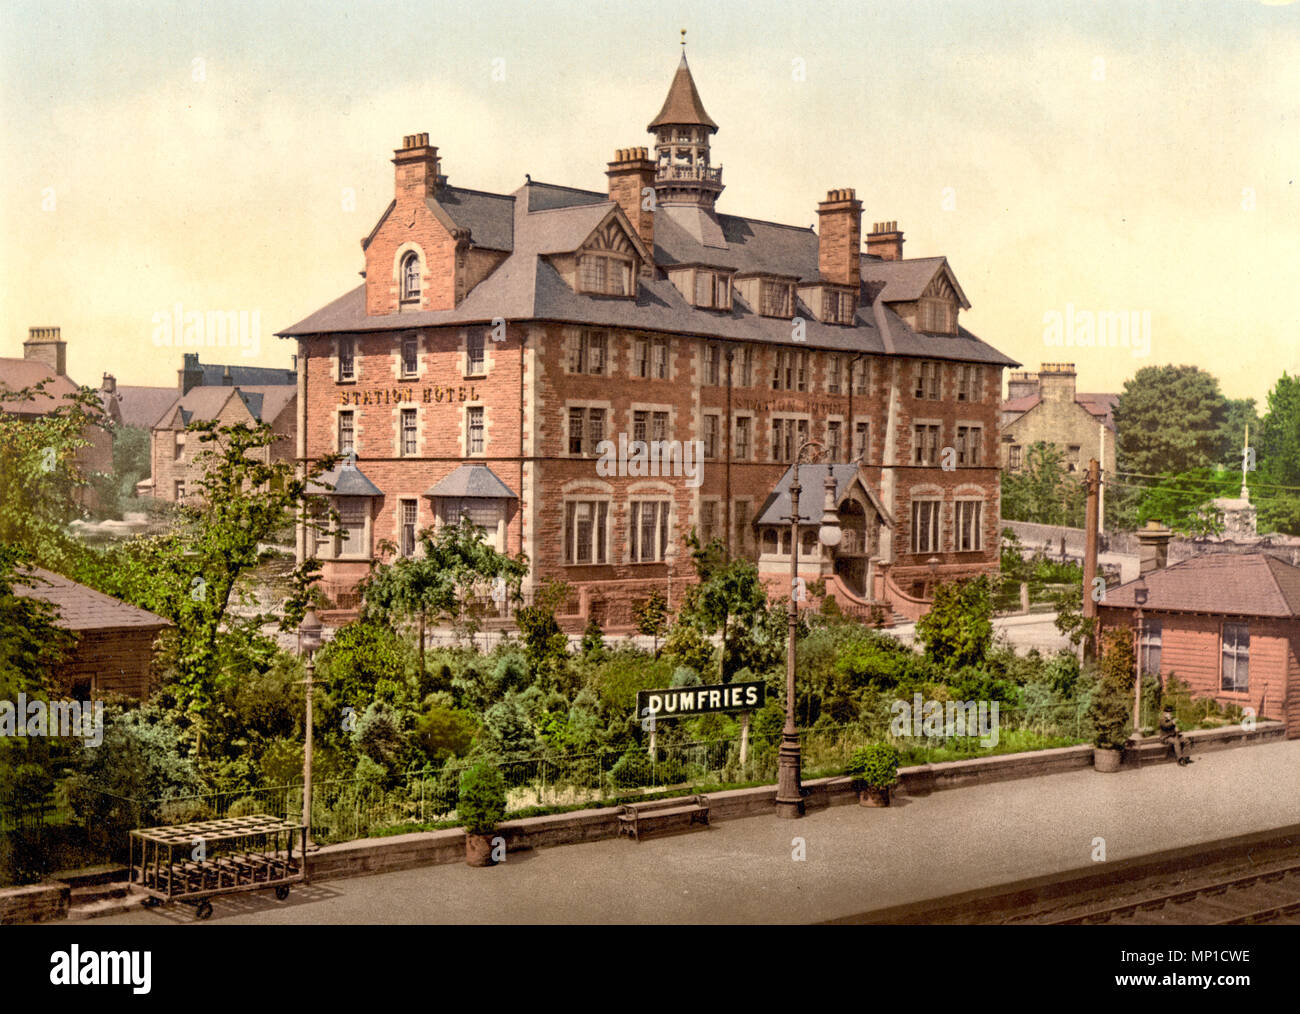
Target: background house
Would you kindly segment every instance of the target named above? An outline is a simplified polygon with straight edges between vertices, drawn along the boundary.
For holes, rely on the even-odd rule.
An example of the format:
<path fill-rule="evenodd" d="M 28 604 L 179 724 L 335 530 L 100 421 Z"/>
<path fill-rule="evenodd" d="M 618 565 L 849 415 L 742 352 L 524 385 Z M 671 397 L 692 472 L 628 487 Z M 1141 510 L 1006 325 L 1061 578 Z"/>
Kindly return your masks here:
<path fill-rule="evenodd" d="M 1085 472 L 1088 460 L 1097 456 L 1104 474 L 1113 475 L 1116 467 L 1115 430 L 1113 411 L 1119 394 L 1076 392 L 1077 375 L 1073 363 L 1043 363 L 1039 372 L 1013 372 L 1009 374 L 1007 399 L 1001 404 L 1001 464 L 1004 469 L 1015 470 L 1021 467 L 1026 450 L 1036 442 L 1052 443 L 1062 452 L 1066 468 L 1071 471 Z"/>
<path fill-rule="evenodd" d="M 60 327 L 32 327 L 24 344 L 22 358 L 0 357 L 0 411 L 21 417 L 36 418 L 53 412 L 66 399 L 75 395 L 80 386 L 67 375 L 67 343 L 62 339 Z M 89 425 L 83 434 L 88 443 L 77 451 L 75 460 L 78 471 L 87 478 L 94 474 L 107 474 L 113 472 L 112 412 L 105 407 L 105 425 Z M 13 392 L 34 386 L 43 381 L 48 381 L 42 393 L 32 400 L 22 401 L 4 396 L 4 391 Z M 93 509 L 97 504 L 96 492 L 88 485 L 78 491 L 82 506 Z"/>

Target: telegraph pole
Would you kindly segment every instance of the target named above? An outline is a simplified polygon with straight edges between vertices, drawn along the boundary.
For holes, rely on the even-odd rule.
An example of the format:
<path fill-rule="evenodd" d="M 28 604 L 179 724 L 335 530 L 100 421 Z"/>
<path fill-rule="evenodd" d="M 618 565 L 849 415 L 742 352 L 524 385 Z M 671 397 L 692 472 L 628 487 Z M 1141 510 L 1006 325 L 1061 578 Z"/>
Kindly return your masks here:
<path fill-rule="evenodd" d="M 1093 592 L 1097 571 L 1100 480 L 1100 469 L 1098 459 L 1092 458 L 1089 462 L 1085 483 L 1087 493 L 1085 523 L 1085 547 L 1083 567 L 1082 614 L 1084 620 L 1095 620 L 1097 613 L 1097 603 Z M 1083 653 L 1086 661 L 1095 657 L 1095 638 L 1091 635 L 1083 640 Z"/>

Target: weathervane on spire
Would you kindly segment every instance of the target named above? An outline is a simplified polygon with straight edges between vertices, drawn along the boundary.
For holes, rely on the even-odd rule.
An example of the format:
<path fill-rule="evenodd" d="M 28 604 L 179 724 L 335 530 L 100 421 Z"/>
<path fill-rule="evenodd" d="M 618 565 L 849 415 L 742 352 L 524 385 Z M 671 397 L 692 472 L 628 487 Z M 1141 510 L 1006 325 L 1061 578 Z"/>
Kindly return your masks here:
<path fill-rule="evenodd" d="M 682 28 L 681 33 L 681 44 L 684 49 L 686 42 L 686 38 L 687 30 Z"/>

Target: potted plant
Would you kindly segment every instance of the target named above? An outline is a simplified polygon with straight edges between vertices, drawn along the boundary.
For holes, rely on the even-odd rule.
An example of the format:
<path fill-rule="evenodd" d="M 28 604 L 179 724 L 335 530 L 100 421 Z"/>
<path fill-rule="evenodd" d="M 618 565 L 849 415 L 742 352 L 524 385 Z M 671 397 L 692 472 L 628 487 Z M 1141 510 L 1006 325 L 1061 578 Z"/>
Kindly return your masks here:
<path fill-rule="evenodd" d="M 492 854 L 493 833 L 497 825 L 504 817 L 506 809 L 506 790 L 504 780 L 497 765 L 481 760 L 466 770 L 460 778 L 457 813 L 464 825 L 466 834 L 466 860 L 468 865 L 476 867 L 490 866 L 496 864 Z"/>
<path fill-rule="evenodd" d="M 888 806 L 890 802 L 890 788 L 898 783 L 897 772 L 900 758 L 897 749 L 889 743 L 876 742 L 856 751 L 849 760 L 848 771 L 859 782 L 859 802 L 865 806 Z"/>
<path fill-rule="evenodd" d="M 1104 649 L 1100 664 L 1100 681 L 1093 695 L 1088 712 L 1094 731 L 1094 769 L 1100 772 L 1111 773 L 1119 770 L 1128 736 L 1135 661 L 1131 639 L 1125 630 L 1109 631 L 1104 639 Z"/>

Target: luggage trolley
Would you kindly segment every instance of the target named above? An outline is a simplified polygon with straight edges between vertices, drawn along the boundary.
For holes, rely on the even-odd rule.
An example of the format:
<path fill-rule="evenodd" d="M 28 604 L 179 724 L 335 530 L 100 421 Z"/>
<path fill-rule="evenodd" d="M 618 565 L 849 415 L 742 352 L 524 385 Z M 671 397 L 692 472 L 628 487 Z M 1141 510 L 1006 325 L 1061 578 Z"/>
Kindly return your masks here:
<path fill-rule="evenodd" d="M 283 818 L 260 814 L 130 831 L 130 882 L 147 892 L 147 907 L 178 901 L 196 906 L 195 918 L 205 920 L 212 914 L 211 896 L 274 888 L 277 900 L 287 899 L 291 884 L 305 881 L 307 828 Z"/>

